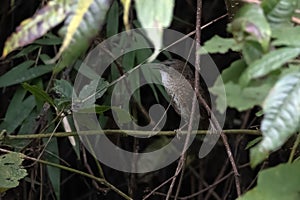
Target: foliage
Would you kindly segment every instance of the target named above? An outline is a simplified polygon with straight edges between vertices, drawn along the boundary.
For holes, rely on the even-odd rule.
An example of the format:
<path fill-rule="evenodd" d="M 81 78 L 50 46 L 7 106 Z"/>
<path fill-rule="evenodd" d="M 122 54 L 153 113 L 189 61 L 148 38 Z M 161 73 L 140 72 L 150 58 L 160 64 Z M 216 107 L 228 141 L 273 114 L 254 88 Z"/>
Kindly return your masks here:
<path fill-rule="evenodd" d="M 18 153 L 10 153 L 0 156 L 0 194 L 8 189 L 16 187 L 19 185 L 19 180 L 25 177 L 27 174 L 26 170 L 21 165 L 23 160 Z"/>
<path fill-rule="evenodd" d="M 249 200 L 256 199 L 254 200 L 276 199 L 281 199 L 283 198 L 287 200 L 294 200 L 299 199 L 299 195 L 300 187 L 299 189 L 300 173 L 299 169 L 300 165 L 300 161 L 296 161 L 296 162 L 288 164 L 281 164 L 275 167 L 261 171 L 258 176 L 257 186 L 248 192 L 237 200 Z"/>
<path fill-rule="evenodd" d="M 115 111 L 118 123 L 125 124 L 132 119 L 137 123 L 141 114 L 141 104 L 147 100 L 139 90 L 135 91 L 132 100 L 131 114 L 118 107 L 109 106 L 113 82 L 144 61 L 158 61 L 157 57 L 161 52 L 163 37 L 163 29 L 169 27 L 175 18 L 174 13 L 175 0 L 160 1 L 156 0 L 121 0 L 121 2 L 109 0 L 51 0 L 30 18 L 23 21 L 6 41 L 2 57 L 14 61 L 13 68 L 0 76 L 0 89 L 13 91 L 6 113 L 0 124 L 0 131 L 4 130 L 8 136 L 51 133 L 61 130 L 65 132 L 75 131 L 75 125 L 69 114 L 77 108 L 82 113 L 97 113 L 99 124 L 105 124 L 109 121 L 105 113 Z M 262 140 L 252 148 L 254 142 L 249 142 L 251 167 L 255 167 L 267 158 L 269 154 L 281 148 L 300 128 L 300 67 L 299 63 L 300 47 L 300 29 L 291 20 L 300 1 L 294 0 L 264 0 L 259 4 L 245 4 L 236 14 L 229 10 L 230 18 L 235 16 L 227 28 L 232 37 L 224 38 L 216 35 L 204 44 L 203 50 L 199 50 L 199 54 L 237 52 L 242 56 L 223 71 L 209 90 L 216 97 L 217 109 L 223 113 L 228 109 L 223 105 L 224 97 L 217 95 L 225 84 L 228 106 L 242 112 L 257 107 L 262 108 L 263 118 L 261 122 Z M 133 38 L 144 43 L 151 43 L 154 50 L 145 49 L 128 53 L 114 62 L 104 78 L 99 76 L 97 72 L 87 66 L 79 69 L 81 58 L 89 48 L 103 39 L 119 33 L 124 25 L 126 30 L 132 28 L 145 28 L 148 38 Z M 290 162 L 259 172 L 257 186 L 238 199 L 280 199 L 283 195 L 288 199 L 299 199 L 299 161 Z M 62 158 L 58 139 L 50 137 L 39 142 L 45 146 L 38 150 L 42 159 L 48 161 L 47 172 L 56 198 L 60 199 L 61 187 L 61 169 L 66 169 L 60 163 L 69 164 Z M 18 186 L 18 181 L 26 176 L 26 171 L 21 166 L 22 160 L 17 153 L 0 156 L 0 185 L 0 192 Z M 15 141 L 6 141 L 4 135 L 0 135 L 1 146 L 7 146 L 16 151 L 24 151 L 37 144 L 26 140 L 22 143 Z M 90 171 L 89 177 L 98 178 L 92 174 L 81 147 L 77 140 L 69 148 L 76 153 L 77 161 Z M 96 160 L 100 182 L 123 197 L 131 199 L 106 180 L 100 165 Z M 76 72 L 90 79 L 80 91 L 73 91 Z M 143 79 L 150 80 L 156 78 L 150 71 L 135 76 L 129 84 L 133 85 Z M 152 142 L 144 149 L 149 151 L 168 143 L 169 139 L 163 138 Z M 156 101 L 160 99 L 159 94 L 167 96 L 162 86 L 149 85 Z M 119 51 L 127 46 L 127 41 L 116 41 L 113 51 Z M 236 4 L 235 0 L 225 0 L 231 5 Z M 136 12 L 136 20 L 132 15 L 133 8 Z M 125 83 L 121 89 L 127 90 Z M 132 142 L 128 139 L 125 146 Z M 123 15 L 123 22 L 118 19 Z M 239 7 L 232 6 L 233 11 Z M 295 142 L 295 150 L 299 143 Z M 64 146 L 69 146 L 65 140 Z M 108 190 L 100 188 L 102 192 Z"/>
<path fill-rule="evenodd" d="M 213 38 L 205 44 L 203 48 L 212 53 L 224 53 L 224 50 L 213 46 L 219 44 L 220 40 L 226 41 L 230 45 L 224 49 L 237 49 L 231 46 L 238 46 L 238 50 L 242 53 L 243 57 L 238 61 L 236 61 L 222 73 L 226 88 L 228 105 L 242 111 L 250 108 L 254 106 L 262 106 L 264 114 L 261 129 L 264 136 L 262 142 L 251 150 L 251 163 L 253 167 L 260 163 L 269 153 L 278 149 L 286 142 L 289 137 L 299 130 L 299 121 L 300 117 L 299 106 L 300 79 L 298 78 L 300 74 L 299 65 L 297 65 L 298 70 L 292 71 L 290 70 L 296 66 L 290 63 L 296 62 L 300 52 L 300 46 L 297 45 L 296 34 L 299 28 L 293 26 L 290 20 L 292 14 L 296 8 L 295 1 L 263 1 L 261 6 L 253 4 L 245 5 L 236 16 L 232 23 L 228 24 L 228 30 L 232 33 L 234 41 L 230 38 Z M 218 80 L 211 89 L 212 94 L 218 95 Z M 279 25 L 287 27 L 291 32 L 279 30 Z M 226 109 L 219 106 L 220 112 Z M 278 9 L 282 9 L 280 15 Z M 294 42 L 287 38 L 292 38 Z M 285 5 L 284 9 L 281 5 Z"/>

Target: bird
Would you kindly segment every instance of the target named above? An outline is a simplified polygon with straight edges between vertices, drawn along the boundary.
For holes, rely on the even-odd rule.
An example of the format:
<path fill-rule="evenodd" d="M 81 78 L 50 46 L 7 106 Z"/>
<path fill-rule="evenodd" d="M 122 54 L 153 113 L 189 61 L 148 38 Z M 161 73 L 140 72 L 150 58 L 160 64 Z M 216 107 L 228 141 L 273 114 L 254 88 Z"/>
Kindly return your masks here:
<path fill-rule="evenodd" d="M 193 69 L 187 63 L 177 59 L 173 59 L 167 60 L 161 63 L 164 67 L 160 67 L 160 71 L 162 83 L 166 90 L 166 91 L 171 98 L 171 104 L 176 112 L 187 122 L 189 121 L 191 112 L 192 106 L 193 97 L 195 92 L 193 88 L 194 88 L 195 78 Z M 202 95 L 203 90 L 199 84 L 199 91 Z M 201 108 L 200 111 L 201 113 Z"/>

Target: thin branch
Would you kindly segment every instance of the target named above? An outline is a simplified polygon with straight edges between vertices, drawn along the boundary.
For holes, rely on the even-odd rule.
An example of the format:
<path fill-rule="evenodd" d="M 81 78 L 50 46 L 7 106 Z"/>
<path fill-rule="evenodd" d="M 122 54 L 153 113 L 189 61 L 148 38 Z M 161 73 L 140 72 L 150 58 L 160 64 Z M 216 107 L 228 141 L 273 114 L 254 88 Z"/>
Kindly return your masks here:
<path fill-rule="evenodd" d="M 131 198 L 124 193 L 106 180 L 102 178 L 97 177 L 79 170 L 65 166 L 59 164 L 53 163 L 43 160 L 42 160 L 27 156 L 25 154 L 19 153 L 20 157 L 25 159 L 34 161 L 39 163 L 58 168 L 64 170 L 81 175 L 87 177 L 100 183 L 106 186 L 117 193 L 118 194 L 128 200 L 132 200 L 132 198 Z M 9 153 L 13 153 L 13 151 L 11 151 L 4 149 L 0 148 L 0 152 Z"/>
<path fill-rule="evenodd" d="M 229 145 L 227 137 L 223 131 L 217 119 L 214 114 L 211 110 L 209 106 L 207 105 L 206 101 L 202 98 L 201 94 L 197 91 L 196 92 L 197 94 L 201 104 L 202 104 L 210 115 L 211 116 L 211 120 L 213 124 L 216 128 L 222 139 L 231 165 L 233 169 L 235 180 L 235 182 L 238 198 L 241 194 L 240 183 L 239 178 L 239 174 L 237 169 L 236 164 L 234 160 L 232 152 Z"/>
<path fill-rule="evenodd" d="M 185 162 L 186 158 L 186 152 L 185 152 L 189 142 L 193 124 L 196 107 L 197 103 L 198 104 L 196 92 L 193 97 L 192 106 L 189 123 L 188 126 L 188 133 L 185 142 L 183 150 L 184 151 L 181 156 L 179 160 L 175 174 L 170 186 L 166 199 L 167 200 L 170 198 L 176 179 L 179 174 L 184 167 Z M 200 79 L 198 71 L 200 71 L 200 56 L 198 53 L 198 49 L 200 49 L 201 28 L 201 24 L 202 4 L 202 0 L 197 0 L 196 24 L 196 45 L 195 58 L 196 56 L 195 63 L 195 78 L 194 89 L 195 91 L 199 91 L 199 81 Z M 178 186 L 178 190 L 180 190 L 181 181 L 180 181 Z M 177 191 L 176 194 L 175 198 L 176 200 L 179 192 L 180 191 Z"/>
<path fill-rule="evenodd" d="M 144 136 L 148 135 L 153 137 L 154 135 L 157 136 L 176 136 L 176 131 L 160 131 L 158 134 L 157 131 L 148 131 L 126 130 L 95 130 L 76 132 L 59 132 L 53 133 L 31 134 L 27 134 L 27 133 L 20 135 L 13 135 L 7 134 L 4 129 L 0 134 L 0 141 L 11 140 L 15 140 L 36 139 L 54 137 L 58 138 L 71 136 L 92 135 L 97 135 L 101 134 L 110 135 L 115 135 L 119 134 L 120 136 L 127 137 L 127 133 L 129 134 L 133 134 L 139 136 Z M 222 130 L 224 134 L 233 135 L 239 134 L 260 136 L 261 135 L 261 131 L 257 130 L 241 129 L 230 129 L 226 130 Z M 212 134 L 216 134 L 215 132 L 206 130 L 196 130 L 198 131 L 193 131 L 194 134 L 201 135 Z M 181 131 L 181 135 L 187 134 L 187 131 Z"/>
<path fill-rule="evenodd" d="M 299 132 L 292 148 L 289 158 L 288 163 L 292 163 L 294 156 L 298 147 L 300 143 L 300 134 Z"/>

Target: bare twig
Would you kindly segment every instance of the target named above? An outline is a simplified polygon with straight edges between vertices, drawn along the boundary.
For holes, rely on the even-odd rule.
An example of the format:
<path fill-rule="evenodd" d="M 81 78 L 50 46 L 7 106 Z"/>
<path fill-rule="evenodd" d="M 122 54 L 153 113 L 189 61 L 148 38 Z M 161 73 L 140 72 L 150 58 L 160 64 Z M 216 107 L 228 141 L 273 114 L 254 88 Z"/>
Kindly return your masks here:
<path fill-rule="evenodd" d="M 52 133 L 30 134 L 28 133 L 20 135 L 8 135 L 6 131 L 6 130 L 1 131 L 0 136 L 0 141 L 7 140 L 17 140 L 32 139 L 36 139 L 54 137 L 60 138 L 63 137 L 85 135 L 85 136 L 92 135 L 100 135 L 98 134 L 114 135 L 118 134 L 123 137 L 127 137 L 128 135 L 126 134 L 132 134 L 144 136 L 146 135 L 165 136 L 175 136 L 177 132 L 173 131 L 160 131 L 158 134 L 157 131 L 147 131 L 125 130 L 112 130 L 106 129 L 108 130 L 95 130 L 75 132 L 60 132 Z M 260 130 L 237 129 L 231 129 L 229 130 L 223 130 L 224 135 L 225 134 L 230 134 L 234 135 L 239 134 L 254 135 L 258 136 L 262 134 Z M 208 130 L 199 130 L 195 132 L 195 134 L 200 135 L 212 134 L 216 134 L 215 132 Z M 181 134 L 187 134 L 187 131 L 181 131 Z"/>
<path fill-rule="evenodd" d="M 200 55 L 196 52 L 199 52 L 196 50 L 200 49 L 201 26 L 201 20 L 202 4 L 202 0 L 197 0 L 196 24 L 196 48 L 195 57 L 196 55 L 195 64 L 195 83 L 194 87 L 195 91 L 199 91 L 199 81 L 200 79 L 198 71 L 200 70 Z M 185 142 L 183 150 L 185 151 L 189 141 L 193 123 L 196 106 L 198 102 L 196 93 L 195 92 L 193 99 L 192 106 L 189 123 L 188 126 L 188 133 Z M 178 175 L 183 168 L 185 162 L 186 156 L 185 152 L 183 152 L 178 162 L 177 168 L 173 179 L 170 186 L 166 199 L 167 200 L 170 198 L 176 179 Z M 178 194 L 176 194 L 175 199 L 177 199 Z M 179 184 L 178 191 L 180 188 L 180 182 Z"/>
<path fill-rule="evenodd" d="M 104 185 L 124 198 L 128 200 L 132 200 L 132 198 L 131 198 L 124 193 L 106 180 L 107 179 L 100 178 L 82 171 L 72 168 L 62 165 L 42 160 L 27 156 L 27 155 L 20 153 L 19 152 L 19 156 L 22 158 L 34 161 L 39 163 L 48 165 L 54 167 L 64 170 L 74 173 L 78 174 L 96 181 Z M 10 151 L 5 149 L 0 148 L 0 152 L 7 153 L 11 153 L 14 151 Z"/>
<path fill-rule="evenodd" d="M 201 104 L 204 106 L 207 111 L 211 116 L 211 120 L 214 126 L 216 127 L 217 131 L 220 135 L 224 144 L 226 151 L 228 155 L 229 160 L 233 169 L 234 174 L 235 178 L 235 183 L 238 197 L 239 196 L 241 195 L 240 183 L 239 178 L 239 174 L 234 160 L 233 155 L 230 148 L 227 137 L 224 133 L 218 121 L 208 105 L 207 104 L 198 91 L 196 91 L 196 92 Z"/>

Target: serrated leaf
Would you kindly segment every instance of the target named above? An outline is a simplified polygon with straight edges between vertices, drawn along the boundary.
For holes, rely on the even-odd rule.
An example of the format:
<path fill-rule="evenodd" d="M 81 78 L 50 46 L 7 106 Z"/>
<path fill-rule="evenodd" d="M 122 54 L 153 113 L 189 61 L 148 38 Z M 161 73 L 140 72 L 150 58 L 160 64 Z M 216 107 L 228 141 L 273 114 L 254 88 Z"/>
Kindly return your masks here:
<path fill-rule="evenodd" d="M 257 186 L 248 192 L 238 199 L 239 200 L 283 200 L 281 199 L 288 200 L 296 200 L 300 199 L 300 187 L 299 189 L 300 181 L 300 162 L 298 161 L 293 163 L 281 164 L 275 167 L 264 170 L 258 173 L 258 177 Z"/>
<path fill-rule="evenodd" d="M 53 65 L 46 65 L 38 66 L 28 69 L 29 67 L 33 65 L 32 61 L 24 63 L 23 63 L 15 67 L 0 77 L 0 87 L 5 87 L 24 82 L 39 77 L 52 71 L 53 67 Z"/>
<path fill-rule="evenodd" d="M 261 4 L 261 6 L 266 14 L 268 20 L 272 26 L 281 26 L 281 27 L 285 24 L 291 24 L 291 18 L 296 8 L 297 2 L 297 0 L 263 0 Z"/>
<path fill-rule="evenodd" d="M 63 1 L 49 1 L 49 3 L 44 7 L 36 12 L 36 14 L 31 18 L 24 20 L 18 28 L 17 26 L 16 32 L 11 35 L 10 38 L 6 41 L 2 56 L 4 57 L 9 53 L 17 48 L 22 47 L 33 42 L 33 41 L 42 36 L 49 30 L 63 21 L 66 16 L 67 12 L 67 7 L 65 7 Z"/>
<path fill-rule="evenodd" d="M 300 103 L 299 99 L 300 93 L 300 72 L 287 75 L 281 78 L 276 84 L 267 97 L 263 105 L 264 115 L 265 113 L 261 126 L 261 130 L 263 134 L 263 140 L 256 147 L 252 148 L 250 153 L 251 163 L 252 166 L 255 166 L 261 162 L 268 154 L 268 153 L 276 150 L 282 146 L 287 140 L 290 136 L 294 134 L 300 127 Z"/>
<path fill-rule="evenodd" d="M 26 83 L 22 84 L 23 87 L 24 88 L 34 95 L 36 98 L 44 102 L 47 102 L 54 107 L 55 107 L 54 103 L 51 97 L 41 88 L 35 85 L 30 85 Z"/>
<path fill-rule="evenodd" d="M 264 15 L 263 11 L 259 5 L 253 4 L 247 4 L 241 8 L 237 14 L 234 20 L 228 27 L 228 31 L 232 33 L 234 37 L 238 42 L 247 41 L 256 41 L 260 43 L 264 51 L 268 50 L 271 33 L 271 30 L 268 22 Z"/>
<path fill-rule="evenodd" d="M 12 152 L 14 153 L 10 153 L 3 155 L 0 156 L 0 192 L 2 192 L 8 189 L 16 187 L 19 185 L 19 180 L 23 178 L 27 175 L 27 172 L 21 165 L 23 161 L 19 153 Z"/>
<path fill-rule="evenodd" d="M 243 74 L 240 79 L 240 83 L 242 83 L 242 85 L 247 85 L 251 79 L 258 78 L 264 76 L 273 71 L 279 68 L 284 64 L 292 59 L 296 57 L 300 54 L 300 48 L 283 48 L 276 50 L 270 52 L 270 53 L 266 54 L 260 59 L 252 63 L 246 70 Z"/>
<path fill-rule="evenodd" d="M 237 41 L 232 38 L 221 38 L 220 36 L 216 35 L 204 43 L 204 46 L 200 49 L 198 53 L 202 54 L 213 53 L 225 53 L 229 51 L 229 50 L 236 51 L 240 51 L 242 47 L 240 42 L 240 44 L 236 42 Z"/>
<path fill-rule="evenodd" d="M 135 2 L 137 15 L 138 19 L 140 22 L 143 28 L 145 28 L 146 34 L 147 36 L 154 46 L 155 50 L 151 57 L 149 58 L 149 62 L 153 61 L 157 56 L 162 46 L 163 34 L 163 28 L 169 27 L 171 23 L 173 15 L 174 4 L 174 0 L 166 0 L 162 1 L 158 0 L 136 0 Z"/>

